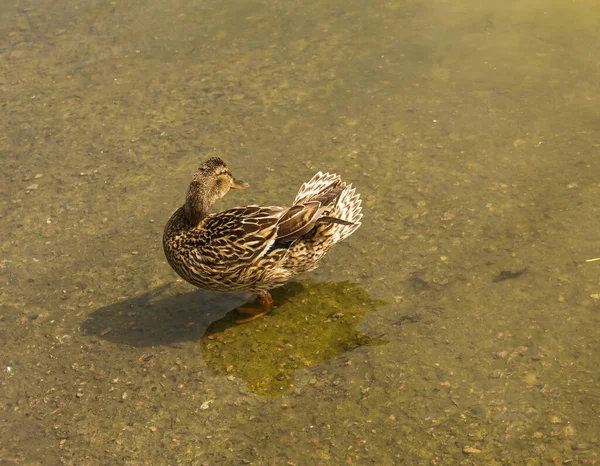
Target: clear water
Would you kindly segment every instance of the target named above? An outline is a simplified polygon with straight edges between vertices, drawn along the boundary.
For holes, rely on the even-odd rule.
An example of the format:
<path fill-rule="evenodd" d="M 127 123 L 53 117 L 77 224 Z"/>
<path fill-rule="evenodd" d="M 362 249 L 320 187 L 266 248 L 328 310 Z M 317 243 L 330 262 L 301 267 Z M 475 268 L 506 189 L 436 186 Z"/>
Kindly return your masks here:
<path fill-rule="evenodd" d="M 600 35 L 600 8 L 595 0 L 461 1 L 172 1 L 57 1 L 8 2 L 0 11 L 0 179 L 0 459 L 3 464 L 135 465 L 206 464 L 597 464 L 600 459 L 600 262 L 584 262 L 600 255 Z M 251 189 L 229 194 L 218 207 L 257 203 L 290 203 L 300 184 L 319 170 L 336 172 L 355 185 L 365 201 L 363 227 L 328 254 L 319 270 L 275 292 L 278 310 L 245 326 L 232 323 L 243 296 L 200 291 L 180 281 L 163 260 L 161 230 L 172 211 L 180 205 L 191 174 L 201 161 L 216 154 L 227 160 L 234 175 L 250 183 Z"/>

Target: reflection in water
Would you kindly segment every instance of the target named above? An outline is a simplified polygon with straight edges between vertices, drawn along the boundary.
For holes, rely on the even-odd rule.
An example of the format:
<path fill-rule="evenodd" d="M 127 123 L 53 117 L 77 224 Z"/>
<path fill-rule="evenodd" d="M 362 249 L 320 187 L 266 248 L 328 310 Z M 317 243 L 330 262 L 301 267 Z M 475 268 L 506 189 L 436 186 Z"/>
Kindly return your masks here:
<path fill-rule="evenodd" d="M 243 325 L 235 324 L 235 320 L 239 317 L 235 311 L 210 325 L 201 342 L 207 365 L 219 374 L 238 377 L 246 381 L 251 390 L 264 395 L 275 395 L 292 386 L 294 374 L 299 368 L 310 366 L 336 357 L 359 346 L 381 344 L 386 342 L 379 338 L 370 338 L 355 329 L 366 313 L 379 308 L 384 302 L 372 300 L 364 290 L 357 285 L 348 282 L 334 283 L 316 283 L 304 281 L 290 284 L 273 292 L 275 303 L 280 306 L 267 317 Z"/>

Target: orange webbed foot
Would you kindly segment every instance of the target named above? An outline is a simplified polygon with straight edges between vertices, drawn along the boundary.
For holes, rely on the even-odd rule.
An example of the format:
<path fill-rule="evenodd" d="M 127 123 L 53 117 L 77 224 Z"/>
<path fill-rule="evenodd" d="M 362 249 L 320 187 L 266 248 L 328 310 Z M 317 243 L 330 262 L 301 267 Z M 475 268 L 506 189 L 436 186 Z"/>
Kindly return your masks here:
<path fill-rule="evenodd" d="M 250 317 L 244 319 L 236 320 L 236 323 L 242 324 L 243 323 L 247 323 L 257 319 L 267 314 L 274 308 L 272 297 L 269 292 L 256 298 L 253 302 L 238 308 L 237 311 L 242 314 L 250 314 Z"/>

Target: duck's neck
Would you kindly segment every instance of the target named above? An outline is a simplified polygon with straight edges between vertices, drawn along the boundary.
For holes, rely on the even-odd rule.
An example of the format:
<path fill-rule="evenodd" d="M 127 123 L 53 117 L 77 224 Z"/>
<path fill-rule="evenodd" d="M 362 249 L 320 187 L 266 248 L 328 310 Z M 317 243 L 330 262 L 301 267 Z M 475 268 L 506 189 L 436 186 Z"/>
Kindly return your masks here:
<path fill-rule="evenodd" d="M 192 182 L 186 195 L 186 200 L 184 206 L 184 212 L 188 221 L 194 226 L 198 225 L 208 214 L 209 211 L 215 200 L 208 196 L 203 185 L 199 183 Z"/>

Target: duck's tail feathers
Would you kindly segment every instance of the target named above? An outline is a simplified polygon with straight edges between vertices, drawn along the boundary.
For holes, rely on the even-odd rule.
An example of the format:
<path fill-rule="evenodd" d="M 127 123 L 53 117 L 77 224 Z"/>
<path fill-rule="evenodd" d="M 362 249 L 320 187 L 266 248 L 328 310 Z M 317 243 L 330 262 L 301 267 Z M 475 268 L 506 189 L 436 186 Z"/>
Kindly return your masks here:
<path fill-rule="evenodd" d="M 294 205 L 306 203 L 312 201 L 319 201 L 325 210 L 324 214 L 317 223 L 316 235 L 331 245 L 346 238 L 359 228 L 361 224 L 362 214 L 361 200 L 352 185 L 348 185 L 336 174 L 318 172 L 307 182 L 302 185 L 294 201 Z"/>
<path fill-rule="evenodd" d="M 339 186 L 342 182 L 339 176 L 335 174 L 323 173 L 319 171 L 307 182 L 303 183 L 296 196 L 293 205 L 302 204 L 308 202 L 317 198 Z"/>
<path fill-rule="evenodd" d="M 355 188 L 350 185 L 343 183 L 344 188 L 333 209 L 327 216 L 339 220 L 335 224 L 327 225 L 333 244 L 346 238 L 356 231 L 361 226 L 362 212 L 362 201 L 359 194 L 355 192 Z"/>

